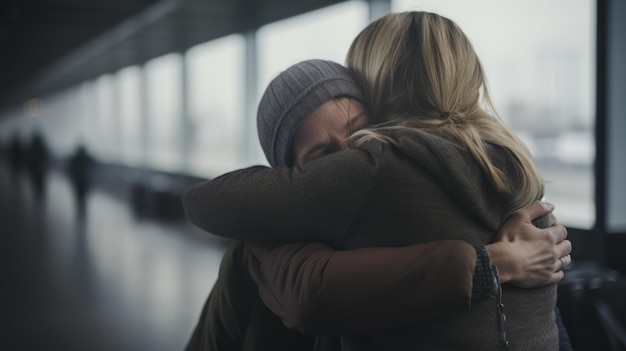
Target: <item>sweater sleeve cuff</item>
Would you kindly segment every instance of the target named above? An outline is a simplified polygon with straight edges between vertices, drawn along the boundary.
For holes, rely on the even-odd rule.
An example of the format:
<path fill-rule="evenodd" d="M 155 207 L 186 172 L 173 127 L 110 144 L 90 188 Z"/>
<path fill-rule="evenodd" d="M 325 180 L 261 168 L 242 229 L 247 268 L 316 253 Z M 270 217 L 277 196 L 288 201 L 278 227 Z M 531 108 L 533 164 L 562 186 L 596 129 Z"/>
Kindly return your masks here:
<path fill-rule="evenodd" d="M 496 298 L 498 290 L 498 282 L 496 276 L 496 272 L 491 264 L 490 257 L 486 247 L 481 245 L 474 246 L 477 256 L 473 279 L 472 294 L 472 300 L 487 300 Z"/>

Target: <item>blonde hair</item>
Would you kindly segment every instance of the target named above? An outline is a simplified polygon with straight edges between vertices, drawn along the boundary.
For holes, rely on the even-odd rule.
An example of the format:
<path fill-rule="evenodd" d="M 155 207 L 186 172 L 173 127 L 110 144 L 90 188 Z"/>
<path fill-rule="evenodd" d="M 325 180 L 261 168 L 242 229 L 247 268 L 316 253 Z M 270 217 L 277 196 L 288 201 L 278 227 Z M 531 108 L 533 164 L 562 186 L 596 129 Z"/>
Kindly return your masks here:
<path fill-rule="evenodd" d="M 384 129 L 437 128 L 453 136 L 466 146 L 497 190 L 510 195 L 516 208 L 525 206 L 542 197 L 543 193 L 543 182 L 529 152 L 525 146 L 500 119 L 491 103 L 482 66 L 469 40 L 454 22 L 436 14 L 424 12 L 392 13 L 371 23 L 354 39 L 347 56 L 347 65 L 364 91 L 367 107 L 374 122 L 382 125 L 355 133 L 353 139 L 358 143 L 371 138 L 393 143 L 392 139 L 379 132 Z M 501 147 L 512 162 L 515 174 L 507 175 L 490 161 L 485 148 L 487 143 Z"/>

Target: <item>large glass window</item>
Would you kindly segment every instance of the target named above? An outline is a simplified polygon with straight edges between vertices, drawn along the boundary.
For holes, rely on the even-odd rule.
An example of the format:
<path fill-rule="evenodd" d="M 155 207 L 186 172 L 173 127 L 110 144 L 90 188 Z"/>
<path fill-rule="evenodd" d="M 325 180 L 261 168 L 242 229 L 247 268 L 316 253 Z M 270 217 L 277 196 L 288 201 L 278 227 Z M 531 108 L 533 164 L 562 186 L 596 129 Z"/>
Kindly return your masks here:
<path fill-rule="evenodd" d="M 120 127 L 120 141 L 121 159 L 122 163 L 131 166 L 137 166 L 141 164 L 142 150 L 142 142 L 144 135 L 141 129 L 141 120 L 142 116 L 140 91 L 141 87 L 141 69 L 137 66 L 130 66 L 118 72 L 117 77 L 119 105 Z"/>
<path fill-rule="evenodd" d="M 93 81 L 84 81 L 74 88 L 75 92 L 74 98 L 72 102 L 73 106 L 73 112 L 77 118 L 74 120 L 79 133 L 76 146 L 81 145 L 85 146 L 88 152 L 100 158 L 98 141 L 99 136 L 97 114 L 97 97 L 95 93 L 95 85 Z"/>
<path fill-rule="evenodd" d="M 46 145 L 53 154 L 60 155 L 64 155 L 72 153 L 76 145 L 81 136 L 82 130 L 82 126 L 80 122 L 81 117 L 78 112 L 75 99 L 77 95 L 77 88 L 70 88 L 40 99 L 40 111 L 36 117 L 27 119 L 28 121 L 38 133 L 42 133 Z"/>
<path fill-rule="evenodd" d="M 558 218 L 565 224 L 582 228 L 591 228 L 595 222 L 593 165 L 595 152 L 594 136 L 595 80 L 594 72 L 595 0 L 558 0 L 546 1 L 536 0 L 515 2 L 494 0 L 450 1 L 424 0 L 392 0 L 392 12 L 416 10 L 435 12 L 454 20 L 470 38 L 486 70 L 491 96 L 497 111 L 525 142 L 531 151 L 547 183 L 545 199 L 556 205 Z"/>
<path fill-rule="evenodd" d="M 235 34 L 192 47 L 187 53 L 189 118 L 186 138 L 189 150 L 189 171 L 197 176 L 212 177 L 243 166 L 246 160 L 243 141 L 245 130 L 245 70 L 245 41 L 242 35 Z"/>
<path fill-rule="evenodd" d="M 166 171 L 179 171 L 182 166 L 181 130 L 182 98 L 182 58 L 180 54 L 175 53 L 159 57 L 148 62 L 145 67 L 147 96 L 147 165 L 151 168 Z"/>
<path fill-rule="evenodd" d="M 102 161 L 109 162 L 115 162 L 119 159 L 118 140 L 118 119 L 115 113 L 114 107 L 116 106 L 113 79 L 112 74 L 106 74 L 98 78 L 94 83 L 93 89 L 94 97 L 94 107 L 93 112 L 95 117 L 91 123 L 94 133 L 96 148 L 95 153 Z"/>
<path fill-rule="evenodd" d="M 362 29 L 367 25 L 369 18 L 369 9 L 366 2 L 360 1 L 349 1 L 269 24 L 260 28 L 257 35 L 259 78 L 259 98 L 268 83 L 281 71 L 293 64 L 302 60 L 317 58 L 331 60 L 344 64 L 346 55 L 351 42 Z"/>

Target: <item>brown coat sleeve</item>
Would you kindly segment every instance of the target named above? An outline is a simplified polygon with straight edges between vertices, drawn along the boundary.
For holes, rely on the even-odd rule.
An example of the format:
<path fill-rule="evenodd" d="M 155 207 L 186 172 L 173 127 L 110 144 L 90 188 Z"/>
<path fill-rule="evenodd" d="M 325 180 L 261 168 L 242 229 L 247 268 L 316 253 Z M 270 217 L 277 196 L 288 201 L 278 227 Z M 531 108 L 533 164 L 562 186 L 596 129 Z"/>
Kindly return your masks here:
<path fill-rule="evenodd" d="M 344 335 L 366 332 L 407 325 L 432 318 L 450 312 L 469 308 L 476 255 L 473 246 L 461 241 L 441 241 L 431 243 L 393 248 L 368 248 L 345 251 L 336 251 L 322 243 L 298 243 L 277 245 L 265 244 L 246 244 L 244 256 L 252 277 L 259 287 L 260 295 L 267 307 L 281 318 L 287 327 L 298 329 L 306 334 L 325 335 Z"/>
<path fill-rule="evenodd" d="M 274 242 L 319 241 L 334 244 L 341 242 L 361 205 L 367 196 L 377 170 L 381 150 L 368 151 L 361 149 L 353 149 L 325 156 L 300 167 L 289 168 L 279 167 L 272 169 L 260 166 L 232 172 L 190 188 L 183 196 L 183 204 L 188 218 L 197 226 L 213 234 L 243 240 Z"/>

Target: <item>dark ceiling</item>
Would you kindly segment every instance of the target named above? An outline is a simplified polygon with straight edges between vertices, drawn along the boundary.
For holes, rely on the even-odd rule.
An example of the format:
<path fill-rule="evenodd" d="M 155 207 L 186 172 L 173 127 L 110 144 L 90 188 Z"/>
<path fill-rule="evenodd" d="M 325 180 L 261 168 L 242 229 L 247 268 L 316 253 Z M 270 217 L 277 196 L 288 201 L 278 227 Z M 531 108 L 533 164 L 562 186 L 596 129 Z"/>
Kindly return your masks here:
<path fill-rule="evenodd" d="M 0 109 L 19 104 L 30 97 L 43 95 L 81 81 L 171 52 L 183 50 L 197 44 L 235 32 L 247 31 L 269 22 L 339 2 L 340 0 L 22 0 L 4 0 L 0 6 Z"/>

